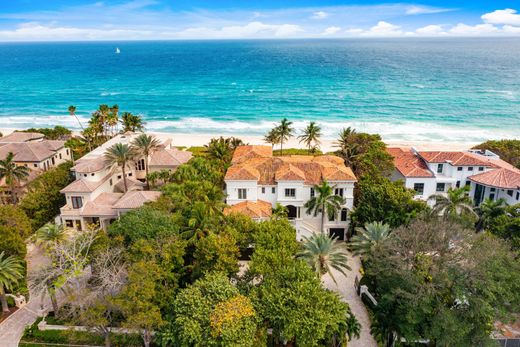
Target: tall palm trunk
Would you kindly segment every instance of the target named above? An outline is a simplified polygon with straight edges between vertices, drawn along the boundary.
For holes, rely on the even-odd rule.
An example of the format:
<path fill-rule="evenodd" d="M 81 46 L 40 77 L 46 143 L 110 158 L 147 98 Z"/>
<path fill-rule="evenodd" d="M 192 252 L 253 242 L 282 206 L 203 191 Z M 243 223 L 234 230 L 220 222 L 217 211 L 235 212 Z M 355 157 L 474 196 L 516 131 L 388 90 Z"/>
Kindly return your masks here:
<path fill-rule="evenodd" d="M 127 186 L 126 175 L 126 171 L 125 169 L 126 163 L 122 166 L 122 170 L 124 185 L 124 191 L 126 194 L 127 190 Z"/>
<path fill-rule="evenodd" d="M 110 332 L 111 331 L 105 330 L 104 335 L 104 339 L 105 347 L 111 347 Z"/>
<path fill-rule="evenodd" d="M 143 339 L 144 345 L 145 347 L 149 347 L 151 342 L 152 338 L 150 331 L 148 329 L 144 329 L 143 334 Z"/>
<path fill-rule="evenodd" d="M 280 143 L 280 156 L 283 156 L 283 140 L 281 140 Z"/>
<path fill-rule="evenodd" d="M 146 186 L 146 190 L 150 190 L 150 186 L 148 178 L 149 171 L 148 162 L 148 154 L 146 154 L 144 159 L 145 161 L 145 172 Z"/>
<path fill-rule="evenodd" d="M 325 222 L 325 215 L 326 215 L 325 211 L 325 207 L 323 204 L 322 208 L 322 212 L 321 225 L 321 232 L 323 233 L 325 232 L 324 228 Z"/>
<path fill-rule="evenodd" d="M 5 313 L 7 313 L 9 312 L 9 308 L 7 302 L 7 300 L 3 286 L 0 286 L 0 299 L 2 307 L 2 311 Z"/>
<path fill-rule="evenodd" d="M 16 204 L 17 202 L 17 198 L 15 190 L 15 186 L 14 182 L 12 182 L 8 185 L 10 186 L 11 194 L 11 200 L 13 204 Z M 13 181 L 13 179 L 10 180 Z"/>

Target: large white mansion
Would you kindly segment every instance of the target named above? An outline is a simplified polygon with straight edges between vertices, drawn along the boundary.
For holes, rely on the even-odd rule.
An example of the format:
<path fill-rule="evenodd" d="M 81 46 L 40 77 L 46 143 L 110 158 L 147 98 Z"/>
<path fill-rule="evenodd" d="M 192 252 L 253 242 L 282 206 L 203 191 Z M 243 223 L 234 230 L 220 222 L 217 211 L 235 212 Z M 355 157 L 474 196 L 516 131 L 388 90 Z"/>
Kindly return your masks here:
<path fill-rule="evenodd" d="M 161 194 L 157 191 L 143 191 L 145 174 L 144 158 L 139 159 L 126 170 L 128 189 L 125 193 L 121 169 L 115 169 L 106 165 L 104 155 L 107 149 L 116 143 L 130 144 L 140 133 L 126 133 L 118 135 L 78 160 L 72 168 L 76 180 L 60 191 L 66 196 L 66 205 L 60 209 L 61 213 L 57 221 L 67 226 L 83 230 L 91 224 L 97 224 L 104 229 L 124 212 L 140 207 L 147 202 L 156 200 Z M 151 154 L 148 161 L 149 172 L 158 171 L 163 169 L 174 170 L 179 166 L 187 162 L 192 156 L 191 152 L 179 150 L 171 145 L 171 139 L 163 139 L 160 148 Z"/>
<path fill-rule="evenodd" d="M 431 195 L 446 193 L 449 188 L 470 187 L 469 195 L 477 206 L 486 199 L 496 200 L 502 198 L 509 204 L 515 204 L 520 203 L 520 170 L 502 160 L 494 152 L 477 150 L 461 151 L 417 151 L 412 148 L 388 148 L 388 152 L 394 157 L 395 170 L 392 176 L 392 180 L 402 180 L 407 188 L 415 190 L 417 199 L 428 200 Z"/>
<path fill-rule="evenodd" d="M 346 199 L 339 214 L 333 219 L 326 219 L 324 227 L 327 232 L 337 236 L 341 239 L 345 238 L 349 220 L 348 213 L 353 207 L 353 197 L 354 185 L 357 180 L 351 169 L 345 166 L 344 161 L 339 157 L 327 155 L 317 156 L 292 155 L 288 156 L 274 157 L 270 146 L 241 146 L 236 149 L 232 161 L 232 165 L 227 171 L 225 178 L 228 208 L 225 213 L 238 212 L 243 213 L 255 219 L 264 219 L 270 217 L 272 209 L 277 203 L 287 207 L 289 217 L 296 229 L 298 239 L 321 230 L 321 214 L 315 217 L 306 213 L 304 205 L 315 194 L 313 186 L 325 180 L 334 187 L 336 194 Z"/>

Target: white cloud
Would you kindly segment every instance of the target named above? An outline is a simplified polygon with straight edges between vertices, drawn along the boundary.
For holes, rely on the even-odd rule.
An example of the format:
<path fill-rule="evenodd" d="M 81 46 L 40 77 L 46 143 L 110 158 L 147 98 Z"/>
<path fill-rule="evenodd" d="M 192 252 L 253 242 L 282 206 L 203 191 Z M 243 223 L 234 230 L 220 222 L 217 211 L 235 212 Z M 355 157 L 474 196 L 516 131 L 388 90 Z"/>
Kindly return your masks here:
<path fill-rule="evenodd" d="M 461 23 L 459 23 L 448 31 L 450 34 L 454 34 L 456 36 L 488 36 L 491 34 L 496 34 L 500 33 L 500 29 L 496 27 L 491 24 L 480 24 L 472 26 Z"/>
<path fill-rule="evenodd" d="M 446 33 L 440 25 L 427 25 L 416 30 L 415 33 L 422 36 L 435 36 L 446 35 Z"/>
<path fill-rule="evenodd" d="M 485 14 L 481 16 L 482 19 L 485 23 L 501 25 L 508 25 L 520 27 L 520 14 L 517 14 L 517 11 L 513 9 L 505 9 L 503 10 L 498 10 Z"/>
<path fill-rule="evenodd" d="M 327 28 L 320 34 L 325 36 L 329 35 L 333 35 L 336 34 L 341 31 L 341 28 L 336 26 L 332 26 Z"/>
<path fill-rule="evenodd" d="M 412 5 L 407 8 L 405 14 L 407 15 L 411 15 L 432 14 L 445 12 L 452 11 L 455 9 L 439 8 L 434 7 L 422 6 Z"/>
<path fill-rule="evenodd" d="M 328 17 L 330 15 L 326 12 L 322 11 L 315 11 L 311 17 L 313 19 L 324 19 Z"/>
<path fill-rule="evenodd" d="M 303 32 L 303 30 L 299 25 L 287 24 L 265 24 L 261 22 L 252 22 L 241 26 L 240 25 L 228 26 L 216 29 L 215 28 L 199 27 L 189 28 L 173 34 L 175 36 L 179 38 L 238 38 L 261 37 L 268 37 L 272 36 L 280 38 L 286 37 L 290 37 L 298 33 Z"/>
<path fill-rule="evenodd" d="M 362 34 L 365 36 L 388 37 L 402 36 L 404 33 L 400 28 L 402 27 L 383 21 L 379 21 L 376 25 L 372 27 L 367 31 Z"/>

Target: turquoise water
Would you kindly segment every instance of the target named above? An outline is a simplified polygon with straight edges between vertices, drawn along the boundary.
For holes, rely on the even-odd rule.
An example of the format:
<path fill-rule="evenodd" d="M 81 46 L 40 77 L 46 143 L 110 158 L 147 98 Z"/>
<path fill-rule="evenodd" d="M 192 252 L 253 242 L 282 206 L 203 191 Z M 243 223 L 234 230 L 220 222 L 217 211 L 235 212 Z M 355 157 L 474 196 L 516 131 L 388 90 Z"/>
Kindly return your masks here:
<path fill-rule="evenodd" d="M 262 134 L 282 117 L 289 117 L 299 129 L 310 119 L 322 124 L 326 137 L 333 137 L 341 127 L 350 125 L 360 130 L 380 133 L 389 140 L 478 141 L 489 138 L 520 137 L 520 39 L 444 39 L 426 40 L 391 40 L 313 40 L 267 41 L 120 42 L 72 43 L 0 43 L 0 126 L 8 127 L 50 126 L 56 124 L 78 127 L 66 111 L 69 104 L 76 104 L 80 117 L 86 117 L 101 103 L 118 104 L 121 110 L 143 114 L 149 130 L 185 133 Z M 121 54 L 115 54 L 116 47 L 120 48 Z"/>

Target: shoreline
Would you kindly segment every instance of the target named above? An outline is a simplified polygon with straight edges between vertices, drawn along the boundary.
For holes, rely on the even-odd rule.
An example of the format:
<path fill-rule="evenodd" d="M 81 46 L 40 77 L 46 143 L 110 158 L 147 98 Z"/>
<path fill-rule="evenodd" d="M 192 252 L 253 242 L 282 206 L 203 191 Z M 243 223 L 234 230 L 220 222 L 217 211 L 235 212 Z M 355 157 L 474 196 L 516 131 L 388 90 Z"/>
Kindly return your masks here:
<path fill-rule="evenodd" d="M 208 133 L 204 134 L 182 133 L 167 132 L 147 131 L 147 133 L 152 134 L 160 138 L 172 138 L 175 146 L 191 147 L 194 146 L 202 146 L 206 144 L 213 138 L 222 136 L 227 137 L 233 136 L 241 139 L 246 143 L 254 145 L 269 145 L 263 141 L 263 136 L 253 135 L 244 135 L 239 133 L 235 134 L 228 134 Z M 388 147 L 414 147 L 419 150 L 426 151 L 455 151 L 468 150 L 479 142 L 472 142 L 418 141 L 396 140 L 383 140 Z M 337 140 L 330 138 L 322 138 L 320 148 L 324 152 L 330 152 L 335 150 L 334 143 Z M 284 148 L 305 148 L 304 145 L 300 144 L 296 137 L 292 137 L 284 146 Z M 1 128 L 0 131 L 4 136 L 9 134 L 16 130 L 23 130 L 25 129 L 5 128 Z M 75 135 L 79 135 L 79 131 L 71 131 Z M 276 150 L 279 146 L 275 146 Z"/>

